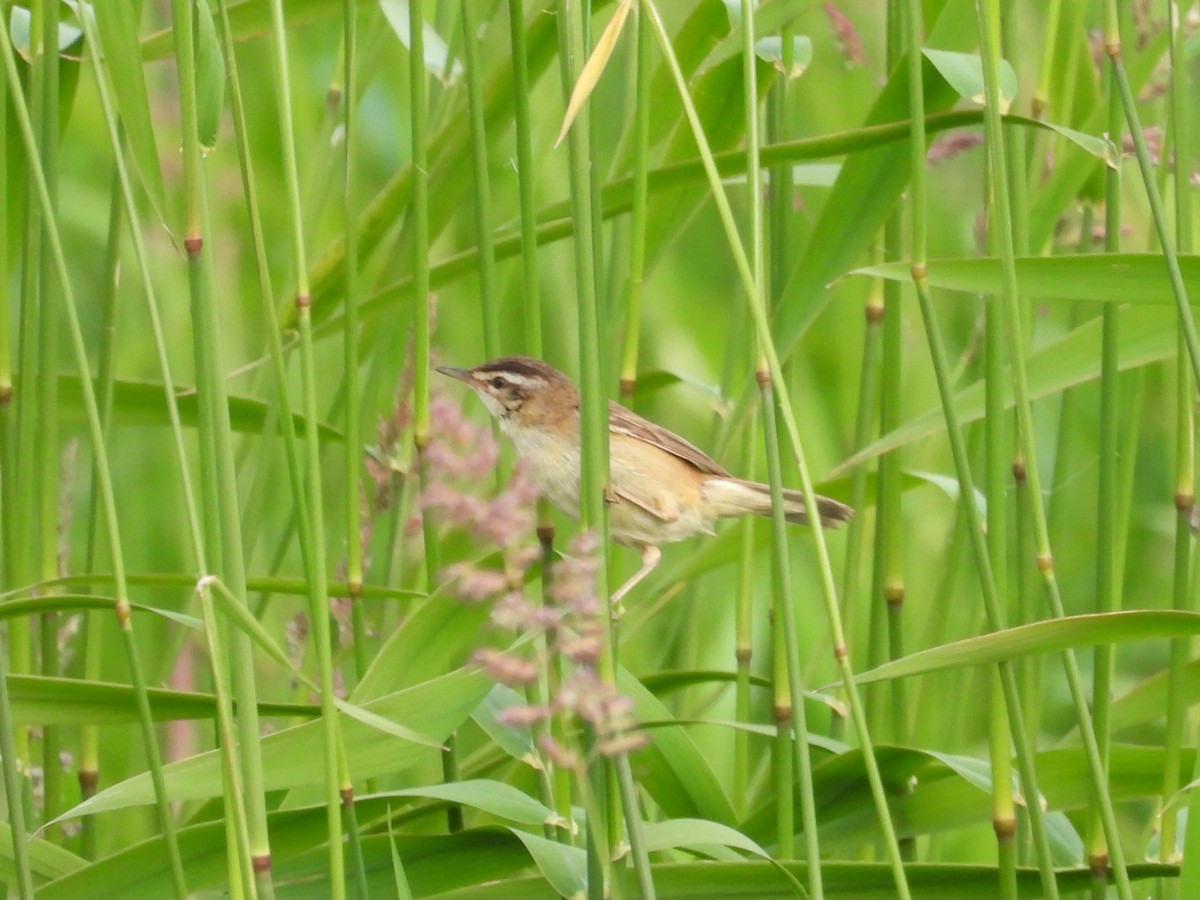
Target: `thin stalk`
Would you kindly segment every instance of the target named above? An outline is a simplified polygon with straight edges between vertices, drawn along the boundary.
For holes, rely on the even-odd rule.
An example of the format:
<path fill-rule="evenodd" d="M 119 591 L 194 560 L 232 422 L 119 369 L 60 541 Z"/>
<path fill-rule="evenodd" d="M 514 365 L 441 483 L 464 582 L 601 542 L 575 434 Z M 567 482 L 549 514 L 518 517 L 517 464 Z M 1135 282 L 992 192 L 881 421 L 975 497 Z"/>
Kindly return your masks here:
<path fill-rule="evenodd" d="M 1095 603 L 1097 612 L 1113 612 L 1120 608 L 1119 586 L 1116 580 L 1117 504 L 1119 437 L 1119 397 L 1118 386 L 1119 308 L 1114 304 L 1105 304 L 1102 314 L 1102 334 L 1100 380 L 1100 417 L 1098 443 L 1098 462 Z M 1101 763 L 1107 779 L 1111 739 L 1109 724 L 1115 663 L 1115 646 L 1101 643 L 1094 651 L 1092 702 L 1092 714 Z M 1101 900 L 1106 895 L 1108 854 L 1100 810 L 1094 801 L 1091 807 L 1088 841 L 1088 860 L 1092 875 L 1092 896 Z M 1120 170 L 1109 166 L 1106 170 L 1105 251 L 1113 254 L 1120 251 L 1121 199 Z M 1109 61 L 1109 133 L 1119 144 L 1122 124 L 1122 111 L 1118 93 L 1114 88 L 1113 62 Z M 1115 1 L 1106 2 L 1107 26 L 1111 33 L 1117 33 Z"/>
<path fill-rule="evenodd" d="M 46 239 L 43 235 L 39 259 L 40 269 L 39 366 L 37 388 L 37 486 L 39 510 L 38 567 L 39 579 L 51 579 L 60 574 L 58 563 L 59 493 L 61 454 L 58 423 L 58 372 L 60 317 L 53 262 L 45 249 Z M 59 113 L 58 2 L 41 2 L 39 52 L 35 76 L 41 80 L 41 109 L 35 116 L 40 127 L 41 166 L 48 190 L 49 207 L 41 223 L 44 230 L 58 216 L 58 125 Z M 59 727 L 48 725 L 42 728 L 43 822 L 53 821 L 63 809 L 63 773 L 60 755 L 61 739 Z M 59 675 L 58 614 L 46 613 L 39 616 L 41 674 L 52 677 Z M 61 828 L 48 829 L 46 837 L 54 842 L 61 838 Z"/>
<path fill-rule="evenodd" d="M 792 783 L 799 778 L 810 892 L 817 898 L 823 897 L 823 878 L 818 837 L 806 711 L 803 699 L 803 677 L 800 671 L 789 553 L 784 514 L 779 438 L 771 376 L 761 356 L 757 363 L 772 504 L 772 561 L 773 589 L 772 654 L 774 674 L 774 706 L 777 730 L 775 742 L 776 812 L 780 856 L 786 860 L 794 855 L 794 819 Z M 762 173 L 760 158 L 759 102 L 753 20 L 754 4 L 749 0 L 741 0 L 743 96 L 745 116 L 747 190 L 746 194 L 752 281 L 752 303 L 766 309 L 767 282 Z M 771 239 L 782 243 L 786 237 L 786 215 L 777 215 Z M 790 199 L 790 177 L 772 187 Z M 782 128 L 783 105 L 776 101 L 775 127 Z M 786 77 L 777 81 L 776 90 L 786 90 Z M 784 286 L 774 279 L 771 284 L 779 290 Z M 789 47 L 791 41 L 785 37 L 783 47 Z M 751 336 L 751 346 L 759 343 Z"/>
<path fill-rule="evenodd" d="M 22 779 L 17 768 L 17 757 L 14 736 L 16 731 L 12 717 L 8 685 L 8 622 L 0 622 L 0 769 L 3 775 L 8 822 L 12 843 L 12 859 L 16 874 L 17 893 L 21 900 L 33 900 L 34 892 L 22 794 Z"/>
<path fill-rule="evenodd" d="M 256 183 L 252 172 L 247 122 L 238 66 L 235 56 L 226 0 L 218 0 L 219 23 L 223 54 L 229 68 L 230 96 L 242 184 L 253 242 L 260 301 L 265 318 L 270 363 L 276 391 L 275 401 L 276 417 L 281 429 L 289 480 L 294 500 L 295 522 L 307 583 L 312 580 L 307 555 L 310 544 L 308 510 L 304 495 L 304 480 L 294 419 L 287 387 L 289 378 L 280 334 L 274 324 L 274 303 Z M 350 584 L 333 587 L 336 591 L 350 593 Z"/>
<path fill-rule="evenodd" d="M 89 374 L 88 357 L 59 232 L 52 216 L 49 191 L 38 161 L 36 142 L 27 107 L 22 96 L 16 92 L 8 94 L 13 98 L 13 110 L 19 126 L 40 211 L 46 219 L 45 234 L 54 264 L 73 353 L 79 375 L 90 439 L 96 459 L 107 529 L 116 598 L 115 608 L 127 655 L 144 746 L 175 893 L 182 899 L 187 894 L 174 823 L 168 803 L 159 748 L 132 628 L 132 621 L 115 498 L 95 393 Z M 11 41 L 7 28 L 0 28 L 0 49 L 9 85 L 19 83 Z"/>
<path fill-rule="evenodd" d="M 478 41 L 477 2 L 462 0 L 461 7 L 463 38 L 463 56 L 466 75 L 473 175 L 474 201 L 480 296 L 485 356 L 490 360 L 500 355 L 501 337 L 498 297 L 499 286 L 496 271 L 493 238 L 487 137 L 481 67 Z"/>
<path fill-rule="evenodd" d="M 213 611 L 211 593 L 217 580 L 211 576 L 205 576 L 197 583 L 196 592 L 201 607 L 206 641 L 213 671 L 213 684 L 217 702 L 217 723 L 220 735 L 219 747 L 229 788 L 234 793 L 232 798 L 226 797 L 229 822 L 227 826 L 231 839 L 227 845 L 228 879 L 232 895 L 253 898 L 258 897 L 250 863 L 248 827 L 237 755 L 237 731 L 234 723 L 233 706 L 227 682 L 229 667 L 220 639 L 221 629 Z"/>
<path fill-rule="evenodd" d="M 213 255 L 202 252 L 209 225 L 198 125 L 193 7 L 187 0 L 171 0 L 181 108 L 185 210 L 185 245 L 194 334 L 195 369 L 201 410 L 199 434 L 206 554 L 210 563 L 236 597 L 245 598 L 245 566 L 225 377 L 220 357 L 220 323 L 213 290 Z M 237 708 L 238 742 L 241 771 L 247 805 L 248 839 L 259 896 L 267 900 L 273 896 L 257 704 L 257 691 L 250 638 L 237 631 L 230 634 L 231 682 Z"/>
<path fill-rule="evenodd" d="M 350 588 L 348 598 L 351 605 L 353 640 L 357 676 L 361 677 L 369 663 L 367 630 L 363 621 L 361 591 L 363 582 L 361 452 L 361 426 L 360 415 L 362 400 L 359 377 L 358 276 L 358 249 L 355 157 L 358 142 L 357 101 L 358 84 L 355 71 L 358 63 L 356 1 L 346 0 L 343 5 L 344 163 L 344 187 L 343 210 L 346 281 L 345 317 L 343 324 L 343 340 L 345 407 L 345 434 L 343 468 L 345 503 L 346 577 Z"/>
<path fill-rule="evenodd" d="M 795 835 L 796 831 L 793 786 L 796 782 L 794 768 L 796 731 L 793 727 L 794 712 L 791 696 L 791 682 L 788 676 L 787 661 L 788 650 L 784 630 L 784 616 L 779 608 L 779 600 L 783 592 L 783 581 L 790 573 L 780 576 L 781 567 L 777 558 L 780 554 L 772 553 L 772 571 L 775 581 L 773 595 L 776 601 L 771 621 L 772 707 L 775 724 L 771 759 L 775 817 L 775 838 L 778 846 L 777 857 L 782 860 L 795 860 Z M 746 522 L 748 531 L 751 523 Z"/>
<path fill-rule="evenodd" d="M 768 467 L 768 482 L 772 490 L 773 573 L 776 583 L 773 606 L 776 619 L 780 625 L 776 640 L 781 641 L 788 688 L 794 759 L 794 775 L 799 785 L 809 891 L 813 898 L 824 898 L 824 877 L 821 861 L 809 735 L 799 655 L 799 641 L 790 576 L 790 563 L 787 556 L 786 525 L 782 495 L 782 469 L 779 452 L 780 440 L 776 414 L 776 399 L 770 378 L 760 370 L 761 402 Z M 861 714 L 862 706 L 855 704 Z M 785 767 L 793 771 L 793 764 Z"/>
<path fill-rule="evenodd" d="M 874 422 L 879 414 L 881 391 L 882 325 L 886 309 L 876 287 L 864 306 L 865 322 L 853 443 L 853 448 L 863 448 L 870 442 Z M 847 525 L 847 549 L 842 586 L 842 612 L 847 624 L 847 638 L 849 646 L 857 646 L 856 628 L 863 570 L 865 566 L 871 535 L 866 526 L 866 516 L 855 516 Z M 858 467 L 851 476 L 850 505 L 855 509 L 864 509 L 867 501 L 868 480 L 866 467 Z"/>
<path fill-rule="evenodd" d="M 620 376 L 620 387 L 623 398 L 630 399 L 636 384 L 641 312 L 646 270 L 646 233 L 648 214 L 649 141 L 651 102 L 650 88 L 651 84 L 650 51 L 652 38 L 646 16 L 639 14 L 634 34 L 636 62 L 635 80 L 633 165 L 632 180 L 633 190 L 630 223 L 629 245 L 630 249 L 628 286 L 625 314 L 625 329 Z"/>
<path fill-rule="evenodd" d="M 430 397 L 429 374 L 430 347 L 429 286 L 429 182 L 427 156 L 427 88 L 423 44 L 424 13 L 422 0 L 409 0 L 410 44 L 411 163 L 413 174 L 413 194 L 410 218 L 413 247 L 413 279 L 416 299 L 414 330 L 414 444 L 417 456 L 419 482 L 423 490 L 429 483 L 429 469 L 425 451 L 430 440 Z M 438 582 L 440 563 L 436 524 L 427 509 L 422 514 L 423 545 L 426 583 L 431 592 Z M 457 779 L 456 745 L 451 734 L 441 758 L 444 781 L 452 781 Z M 447 826 L 451 832 L 461 830 L 461 808 L 452 804 L 447 809 Z"/>
<path fill-rule="evenodd" d="M 735 659 L 736 673 L 735 696 L 735 721 L 750 724 L 752 713 L 751 680 L 752 674 L 754 622 L 754 540 L 755 524 L 749 517 L 740 524 L 741 534 L 735 604 Z M 750 732 L 738 728 L 734 735 L 733 799 L 740 816 L 745 814 L 750 801 Z M 746 477 L 753 480 L 755 475 L 752 463 L 760 440 L 756 418 L 750 420 L 745 433 L 746 458 L 748 462 Z"/>
<path fill-rule="evenodd" d="M 1191 400 L 1194 390 L 1186 363 L 1186 346 L 1180 326 L 1176 366 L 1176 467 L 1175 488 L 1176 526 L 1173 607 L 1187 610 L 1190 606 L 1190 562 L 1193 551 L 1191 520 L 1195 506 L 1195 424 Z M 1191 146 L 1191 126 L 1188 99 L 1189 84 L 1185 45 L 1186 33 L 1181 22 L 1179 3 L 1167 2 L 1167 14 L 1171 31 L 1169 85 L 1171 145 L 1175 148 L 1173 172 L 1176 246 L 1183 252 L 1190 252 L 1192 245 L 1192 212 L 1187 148 Z M 1159 861 L 1170 862 L 1177 860 L 1177 816 L 1174 808 L 1168 806 L 1178 790 L 1182 779 L 1182 748 L 1186 714 L 1182 684 L 1184 668 L 1190 653 L 1190 642 L 1184 639 L 1171 641 L 1167 696 L 1167 713 L 1164 740 L 1164 773 L 1159 825 Z M 1178 880 L 1164 881 L 1164 896 L 1178 896 Z M 1163 167 L 1169 165 L 1164 152 Z"/>
<path fill-rule="evenodd" d="M 308 558 L 312 576 L 309 595 L 312 636 L 318 667 L 322 722 L 325 801 L 328 842 L 330 891 L 335 900 L 344 899 L 346 890 L 339 773 L 340 719 L 335 704 L 329 600 L 326 589 L 321 452 L 319 429 L 307 427 L 304 432 L 306 487 L 310 528 Z M 283 166 L 293 225 L 291 236 L 296 281 L 296 301 L 300 338 L 300 361 L 305 421 L 319 422 L 310 297 L 292 111 L 286 40 L 281 0 L 270 2 L 273 60 L 283 158 Z M 351 530 L 351 543 L 357 544 L 357 492 L 352 501 L 356 524 Z M 347 443 L 357 444 L 354 432 L 346 436 Z M 353 378 L 355 373 L 347 371 L 346 378 Z M 351 343 L 358 335 L 353 334 L 348 339 Z M 355 297 L 347 298 L 352 307 Z M 353 103 L 348 93 L 347 104 Z"/>
<path fill-rule="evenodd" d="M 199 518 L 198 505 L 189 472 L 188 458 L 173 378 L 153 280 L 150 275 L 149 258 L 141 231 L 137 226 L 137 207 L 131 177 L 122 152 L 122 134 L 111 92 L 99 55 L 92 54 L 92 68 L 111 143 L 115 150 L 116 173 L 113 195 L 114 207 L 109 224 L 118 229 L 123 220 L 129 222 L 136 263 L 148 309 L 183 490 L 186 515 L 195 563 L 202 572 L 207 570 L 202 528 Z M 233 756 L 222 753 L 223 776 L 233 791 L 224 799 L 231 808 L 227 821 L 231 873 L 242 873 L 248 881 L 250 851 L 246 833 L 244 800 Z M 102 355 L 103 428 L 107 428 L 112 402 L 112 323 L 106 331 Z M 110 237 L 110 290 L 115 296 L 119 236 Z M 82 23 L 88 42 L 94 46 L 101 46 L 93 22 L 85 17 Z M 220 683 L 223 655 L 212 656 L 215 680 Z M 98 646 L 87 664 L 98 668 L 100 655 Z M 231 755 L 236 745 L 228 732 L 223 739 Z M 94 542 L 89 540 L 89 555 L 93 552 Z M 207 594 L 201 590 L 201 602 L 206 602 Z M 94 791 L 94 777 L 89 780 Z"/>
<path fill-rule="evenodd" d="M 1122 58 L 1120 36 L 1106 36 L 1106 51 L 1113 63 L 1113 70 L 1138 164 L 1147 196 L 1156 232 L 1162 247 L 1162 252 L 1192 370 L 1193 384 L 1200 389 L 1200 345 L 1186 287 L 1179 265 L 1175 243 L 1156 182 L 1136 104 Z M 1185 145 L 1179 144 L 1179 156 L 1186 156 Z"/>
<path fill-rule="evenodd" d="M 708 180 L 736 267 L 748 299 L 762 354 L 769 370 L 773 389 L 777 393 L 779 410 L 800 475 L 802 492 L 808 508 L 816 510 L 815 496 L 791 402 L 787 394 L 778 355 L 772 341 L 767 310 L 755 288 L 753 271 L 742 244 L 727 196 L 684 77 L 665 28 L 652 0 L 643 0 L 642 11 L 652 17 L 655 35 L 666 59 L 703 161 Z M 819 516 L 814 516 L 811 523 L 822 587 L 822 595 L 830 626 L 834 655 L 863 753 L 864 763 L 889 863 L 898 893 L 903 899 L 909 896 L 908 885 L 878 766 L 862 706 L 849 662 L 832 568 Z"/>
<path fill-rule="evenodd" d="M 513 77 L 514 135 L 516 146 L 519 201 L 523 318 L 526 353 L 540 359 L 543 352 L 536 228 L 537 216 L 534 189 L 536 182 L 536 172 L 532 149 L 532 130 L 530 116 L 529 79 L 523 5 L 523 0 L 508 0 Z M 539 516 L 539 525 L 546 520 Z"/>
<path fill-rule="evenodd" d="M 1012 373 L 1019 434 L 1025 459 L 1037 544 L 1038 565 L 1052 613 L 1057 618 L 1064 614 L 1050 546 L 1039 472 L 1022 336 L 1023 330 L 1018 300 L 1012 220 L 1005 146 L 999 106 L 999 67 L 995 23 L 998 19 L 997 0 L 976 0 L 982 50 L 986 100 L 984 113 L 989 167 L 995 191 L 996 216 L 1002 275 L 1001 301 L 1004 309 L 1009 357 Z M 1067 650 L 1062 656 L 1068 684 L 1079 723 L 1091 785 L 1100 807 L 1119 898 L 1130 900 L 1132 893 L 1103 767 L 1074 651 Z M 1200 363 L 1199 345 L 1196 362 Z"/>
<path fill-rule="evenodd" d="M 348 836 L 348 842 L 356 896 L 358 900 L 367 900 L 370 896 L 362 842 L 355 803 L 355 794 L 346 759 L 345 744 L 339 744 L 339 774 L 344 830 Z"/>
<path fill-rule="evenodd" d="M 877 507 L 873 585 L 871 597 L 869 648 L 871 665 L 883 662 L 885 643 L 889 658 L 895 659 L 903 644 L 900 615 L 905 595 L 903 567 L 903 500 L 901 488 L 901 455 L 898 449 L 883 455 L 878 464 Z M 880 389 L 880 433 L 891 433 L 900 423 L 903 385 L 901 285 L 897 282 L 884 283 L 882 341 L 882 383 Z M 919 39 L 905 34 L 905 11 L 896 2 L 888 3 L 888 69 L 894 72 L 906 44 L 919 48 Z M 902 744 L 907 701 L 905 679 L 898 679 L 890 686 L 893 717 L 891 725 L 894 740 Z M 885 259 L 902 259 L 902 226 L 898 209 L 885 222 L 883 238 Z M 869 693 L 871 710 L 875 723 L 883 722 L 885 685 L 878 685 Z"/>
<path fill-rule="evenodd" d="M 27 527 L 13 528 L 11 577 L 16 585 L 38 582 L 38 519 L 40 511 L 38 500 L 39 471 L 37 450 L 38 426 L 37 422 L 39 371 L 41 366 L 40 321 L 44 304 L 39 299 L 42 230 L 39 224 L 40 210 L 36 203 L 26 202 L 20 255 L 23 262 L 19 288 L 18 379 L 16 387 L 16 436 L 14 476 L 15 494 L 10 511 L 16 522 L 27 523 Z M 10 673 L 27 675 L 33 672 L 33 632 L 30 618 L 21 617 L 10 624 L 8 631 Z M 25 816 L 30 825 L 38 821 L 32 802 L 32 786 L 29 774 L 32 763 L 29 729 L 18 729 L 15 735 L 17 768 L 22 773 Z M 28 104 L 37 118 L 32 127 L 40 134 L 42 78 L 30 78 Z M 45 5 L 38 3 L 31 6 L 30 37 L 40 43 L 40 18 Z M 27 198 L 36 190 L 35 175 L 30 171 L 25 174 Z M 15 78 L 10 80 L 15 107 L 21 88 Z M 32 163 L 35 151 L 31 150 L 28 155 Z"/>
<path fill-rule="evenodd" d="M 600 354 L 600 319 L 596 282 L 598 248 L 593 216 L 600 211 L 593 204 L 589 118 L 586 114 L 577 119 L 567 134 L 572 218 L 575 224 L 575 260 L 580 358 L 581 475 L 580 528 L 593 531 L 599 539 L 596 588 L 598 597 L 609 597 L 609 539 L 605 498 L 609 480 L 607 398 L 604 389 L 603 361 Z M 616 780 L 641 895 L 650 900 L 656 895 L 643 839 L 641 813 L 627 754 L 620 754 L 614 761 Z M 564 100 L 568 98 L 582 68 L 585 51 L 583 11 L 579 3 L 563 0 L 559 5 L 559 35 Z M 611 615 L 601 616 L 601 648 L 596 672 L 604 685 L 616 685 L 616 659 Z M 589 895 L 595 896 L 613 881 L 610 859 L 593 857 L 593 869 L 603 870 L 603 885 L 589 879 Z M 616 822 L 605 823 L 602 811 L 596 819 L 589 810 L 589 852 L 594 854 L 602 829 L 615 828 Z"/>
<path fill-rule="evenodd" d="M 926 266 L 928 216 L 925 161 L 924 96 L 919 49 L 922 29 L 919 6 L 911 0 L 906 5 L 911 146 L 912 276 L 920 304 L 959 484 L 960 503 L 978 568 L 989 629 L 996 631 L 1003 627 L 998 577 L 992 563 L 994 553 L 1003 572 L 1003 544 L 995 543 L 990 549 L 984 537 L 982 517 L 974 501 L 975 493 L 965 443 L 952 401 L 953 389 L 941 336 L 928 288 Z M 1032 749 L 1021 713 L 1012 663 L 1000 663 L 998 674 L 1008 721 L 1014 743 L 1045 895 L 1051 898 L 1059 896 L 1035 774 Z M 1000 461 L 1008 459 L 1000 426 L 1007 418 L 995 408 L 1001 401 L 994 390 L 989 390 L 988 451 L 991 498 L 988 511 L 998 519 L 992 540 L 999 542 L 1006 528 L 1001 517 L 1005 504 L 993 502 L 1002 499 Z M 1012 861 L 1005 844 L 1011 843 L 1014 820 L 1007 784 L 994 786 L 993 808 L 994 826 L 1001 855 Z M 989 321 L 988 359 L 989 384 L 994 384 L 999 371 L 999 321 Z M 995 729 L 990 736 L 996 753 L 1007 754 L 1007 736 Z M 1007 205 L 1006 188 L 992 177 L 992 194 Z M 1008 868 L 1001 875 L 1001 890 L 1010 890 L 1013 874 Z M 994 775 L 1001 778 L 1006 768 L 993 760 Z M 1001 215 L 992 221 L 1007 221 Z M 993 169 L 1004 169 L 993 161 Z M 998 129 L 992 139 L 999 139 Z"/>
<path fill-rule="evenodd" d="M 110 193 L 110 206 L 104 280 L 100 288 L 99 302 L 102 310 L 101 342 L 97 358 L 97 380 L 102 431 L 107 438 L 112 418 L 117 307 L 117 287 L 124 206 L 122 202 L 119 175 L 114 175 Z M 86 800 L 95 794 L 99 783 L 99 729 L 95 724 L 86 724 L 81 728 L 78 776 L 81 800 Z M 85 681 L 94 682 L 101 680 L 103 633 L 107 617 L 98 611 L 85 613 L 83 619 L 83 670 Z M 87 506 L 87 530 L 84 571 L 94 572 L 102 533 L 100 498 L 96 485 L 98 477 L 93 460 Z M 87 859 L 95 859 L 97 852 L 96 817 L 89 815 L 81 819 L 81 837 L 82 855 Z"/>

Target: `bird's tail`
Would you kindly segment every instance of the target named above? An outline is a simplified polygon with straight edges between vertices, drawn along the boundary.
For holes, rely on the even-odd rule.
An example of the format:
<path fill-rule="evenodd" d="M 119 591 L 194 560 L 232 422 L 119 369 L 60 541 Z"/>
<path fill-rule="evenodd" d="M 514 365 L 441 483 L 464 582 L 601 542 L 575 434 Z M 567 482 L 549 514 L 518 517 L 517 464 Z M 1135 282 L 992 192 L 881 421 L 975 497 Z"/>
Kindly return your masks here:
<path fill-rule="evenodd" d="M 720 515 L 729 516 L 751 513 L 767 517 L 772 515 L 770 488 L 765 484 L 731 478 L 727 479 L 714 479 L 706 484 L 706 492 L 711 500 L 717 505 Z M 823 526 L 835 528 L 852 517 L 854 512 L 852 507 L 827 497 L 816 495 L 816 502 Z M 810 519 L 802 492 L 786 488 L 782 490 L 785 519 L 793 524 L 806 524 Z"/>

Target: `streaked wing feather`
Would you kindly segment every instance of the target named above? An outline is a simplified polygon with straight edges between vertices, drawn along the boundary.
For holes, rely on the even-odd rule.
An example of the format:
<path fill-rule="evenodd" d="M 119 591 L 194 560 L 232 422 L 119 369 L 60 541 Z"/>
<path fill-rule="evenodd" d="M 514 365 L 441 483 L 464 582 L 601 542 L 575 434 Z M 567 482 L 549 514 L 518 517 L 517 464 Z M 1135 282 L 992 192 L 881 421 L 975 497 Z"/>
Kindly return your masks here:
<path fill-rule="evenodd" d="M 610 401 L 610 430 L 650 444 L 658 447 L 694 466 L 701 472 L 723 477 L 732 477 L 728 471 L 701 450 L 686 440 L 652 423 L 614 401 Z"/>

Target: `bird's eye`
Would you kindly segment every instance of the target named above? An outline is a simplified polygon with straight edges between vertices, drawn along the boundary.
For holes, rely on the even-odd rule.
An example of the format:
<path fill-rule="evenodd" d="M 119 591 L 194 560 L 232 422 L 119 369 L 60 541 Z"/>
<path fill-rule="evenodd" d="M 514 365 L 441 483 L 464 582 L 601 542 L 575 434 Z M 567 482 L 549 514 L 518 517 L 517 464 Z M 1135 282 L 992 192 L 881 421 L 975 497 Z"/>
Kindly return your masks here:
<path fill-rule="evenodd" d="M 494 376 L 489 383 L 493 388 L 500 389 L 506 385 L 506 379 L 501 376 Z"/>

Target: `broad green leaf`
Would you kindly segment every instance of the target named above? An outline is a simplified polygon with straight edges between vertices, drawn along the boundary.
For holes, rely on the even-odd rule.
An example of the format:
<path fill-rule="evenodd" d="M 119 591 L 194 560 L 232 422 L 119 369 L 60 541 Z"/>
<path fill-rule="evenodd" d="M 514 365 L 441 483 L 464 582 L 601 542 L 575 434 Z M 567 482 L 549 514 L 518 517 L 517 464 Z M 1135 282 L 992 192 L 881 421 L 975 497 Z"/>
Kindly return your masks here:
<path fill-rule="evenodd" d="M 651 866 L 656 893 L 661 900 L 760 900 L 767 897 L 794 897 L 793 883 L 807 884 L 807 866 L 801 862 L 776 863 L 763 860 L 665 863 Z M 978 864 L 905 863 L 905 871 L 912 894 L 925 900 L 956 900 L 997 896 L 1000 874 L 995 866 Z M 890 900 L 896 896 L 894 876 L 888 863 L 870 862 L 822 861 L 825 896 L 831 900 Z M 439 900 L 505 900 L 517 896 L 525 900 L 555 900 L 559 895 L 538 876 L 478 885 L 439 895 Z M 1086 867 L 1062 868 L 1055 871 L 1055 879 L 1063 896 L 1088 891 L 1092 875 Z M 1130 879 L 1136 882 L 1178 877 L 1178 866 L 1139 862 L 1128 867 Z M 1019 896 L 1026 898 L 1043 897 L 1038 869 L 1022 867 L 1017 870 Z M 636 897 L 638 889 L 634 871 L 616 866 L 623 896 Z M 778 865 L 784 866 L 790 879 L 779 872 Z"/>
<path fill-rule="evenodd" d="M 651 852 L 685 848 L 704 851 L 704 847 L 715 846 L 734 848 L 766 859 L 769 855 L 759 844 L 737 830 L 725 825 L 700 819 L 671 819 L 659 822 L 648 822 L 643 825 L 647 850 Z"/>
<path fill-rule="evenodd" d="M 1200 634 L 1200 613 L 1177 611 L 1143 611 L 1139 610 L 1071 616 L 1019 626 L 922 650 L 856 675 L 857 683 L 868 683 L 923 674 L 948 668 L 983 665 L 1030 655 L 1052 653 L 1072 648 L 1097 644 L 1180 637 Z"/>
<path fill-rule="evenodd" d="M 509 829 L 523 843 L 539 870 L 558 895 L 569 900 L 582 900 L 587 891 L 586 857 L 584 851 L 580 848 L 550 840 L 521 830 Z"/>
<path fill-rule="evenodd" d="M 541 768 L 541 761 L 534 744 L 530 728 L 518 728 L 499 720 L 499 715 L 503 710 L 516 706 L 527 705 L 524 697 L 505 685 L 497 684 L 492 687 L 488 694 L 472 714 L 472 718 L 496 745 L 503 749 L 510 756 L 536 768 Z"/>
<path fill-rule="evenodd" d="M 468 717 L 490 686 L 479 672 L 458 670 L 418 685 L 362 704 L 369 712 L 405 724 L 408 728 L 442 741 Z M 320 721 L 311 721 L 265 736 L 262 742 L 265 791 L 276 791 L 323 783 L 322 766 L 312 762 L 322 758 L 323 727 Z M 342 731 L 348 769 L 356 779 L 404 770 L 432 751 L 394 737 L 355 720 L 344 721 Z M 214 749 L 163 767 L 167 790 L 173 802 L 219 796 L 223 787 L 218 754 Z M 67 811 L 60 820 L 155 802 L 149 773 L 143 773 L 115 785 Z"/>
<path fill-rule="evenodd" d="M 356 802 L 364 803 L 385 798 L 419 798 L 436 800 L 468 806 L 497 817 L 522 825 L 537 826 L 554 823 L 557 818 L 554 812 L 538 801 L 514 787 L 503 782 L 487 779 L 473 779 L 461 781 L 437 784 L 367 795 L 357 798 Z"/>
<path fill-rule="evenodd" d="M 958 93 L 960 97 L 980 105 L 985 103 L 984 79 L 981 58 L 978 54 L 955 52 L 925 48 L 921 52 L 934 66 L 941 75 Z M 1001 113 L 1007 112 L 1017 93 L 1018 83 L 1015 72 L 1008 60 L 1000 59 L 1000 97 Z"/>
<path fill-rule="evenodd" d="M 1080 254 L 1050 257 L 1025 257 L 1016 259 L 1018 293 L 1027 298 L 1138 304 L 1171 304 L 1173 298 L 1163 257 L 1155 254 L 1123 253 L 1119 254 Z M 928 265 L 928 281 L 931 287 L 981 294 L 998 294 L 1002 288 L 1001 262 L 997 257 L 930 261 Z M 907 263 L 891 263 L 860 268 L 851 274 L 911 282 L 911 269 Z M 1178 259 L 1184 280 L 1200 293 L 1200 255 L 1180 255 Z"/>
<path fill-rule="evenodd" d="M 44 725 L 125 724 L 138 722 L 137 700 L 133 688 L 128 685 L 50 676 L 10 675 L 8 681 L 14 719 L 23 724 Z M 217 711 L 215 694 L 175 691 L 151 687 L 147 691 L 154 721 L 212 720 Z M 314 718 L 321 712 L 315 705 L 259 702 L 258 709 L 260 716 Z"/>
<path fill-rule="evenodd" d="M 401 688 L 420 683 L 463 664 L 474 650 L 485 643 L 483 637 L 489 613 L 488 604 L 465 604 L 439 594 L 435 594 L 414 609 L 401 626 L 382 646 L 353 692 L 350 699 L 360 705 Z"/>
<path fill-rule="evenodd" d="M 366 709 L 335 697 L 334 702 L 335 707 L 345 715 L 367 726 L 394 737 L 438 750 L 446 750 L 445 746 L 440 742 Z"/>
<path fill-rule="evenodd" d="M 489 882 L 529 869 L 529 853 L 506 829 L 490 828 L 437 836 L 397 834 L 395 840 L 409 879 L 424 888 L 418 896 Z M 39 897 L 48 900 L 87 900 L 158 897 L 170 896 L 172 890 L 162 838 L 153 838 L 124 849 L 62 877 L 39 890 Z M 327 817 L 324 805 L 274 811 L 268 814 L 274 874 L 281 880 L 305 875 L 311 896 L 321 896 L 321 891 L 310 886 L 319 877 L 328 877 Z M 218 821 L 185 827 L 179 831 L 179 842 L 192 892 L 226 887 L 228 862 L 226 854 L 224 822 Z M 381 795 L 379 799 L 355 801 L 359 822 L 385 821 L 389 808 L 405 805 L 405 799 Z M 384 896 L 394 885 L 389 850 L 385 844 L 386 883 L 375 896 Z M 368 853 L 374 838 L 367 837 L 362 842 Z"/>

